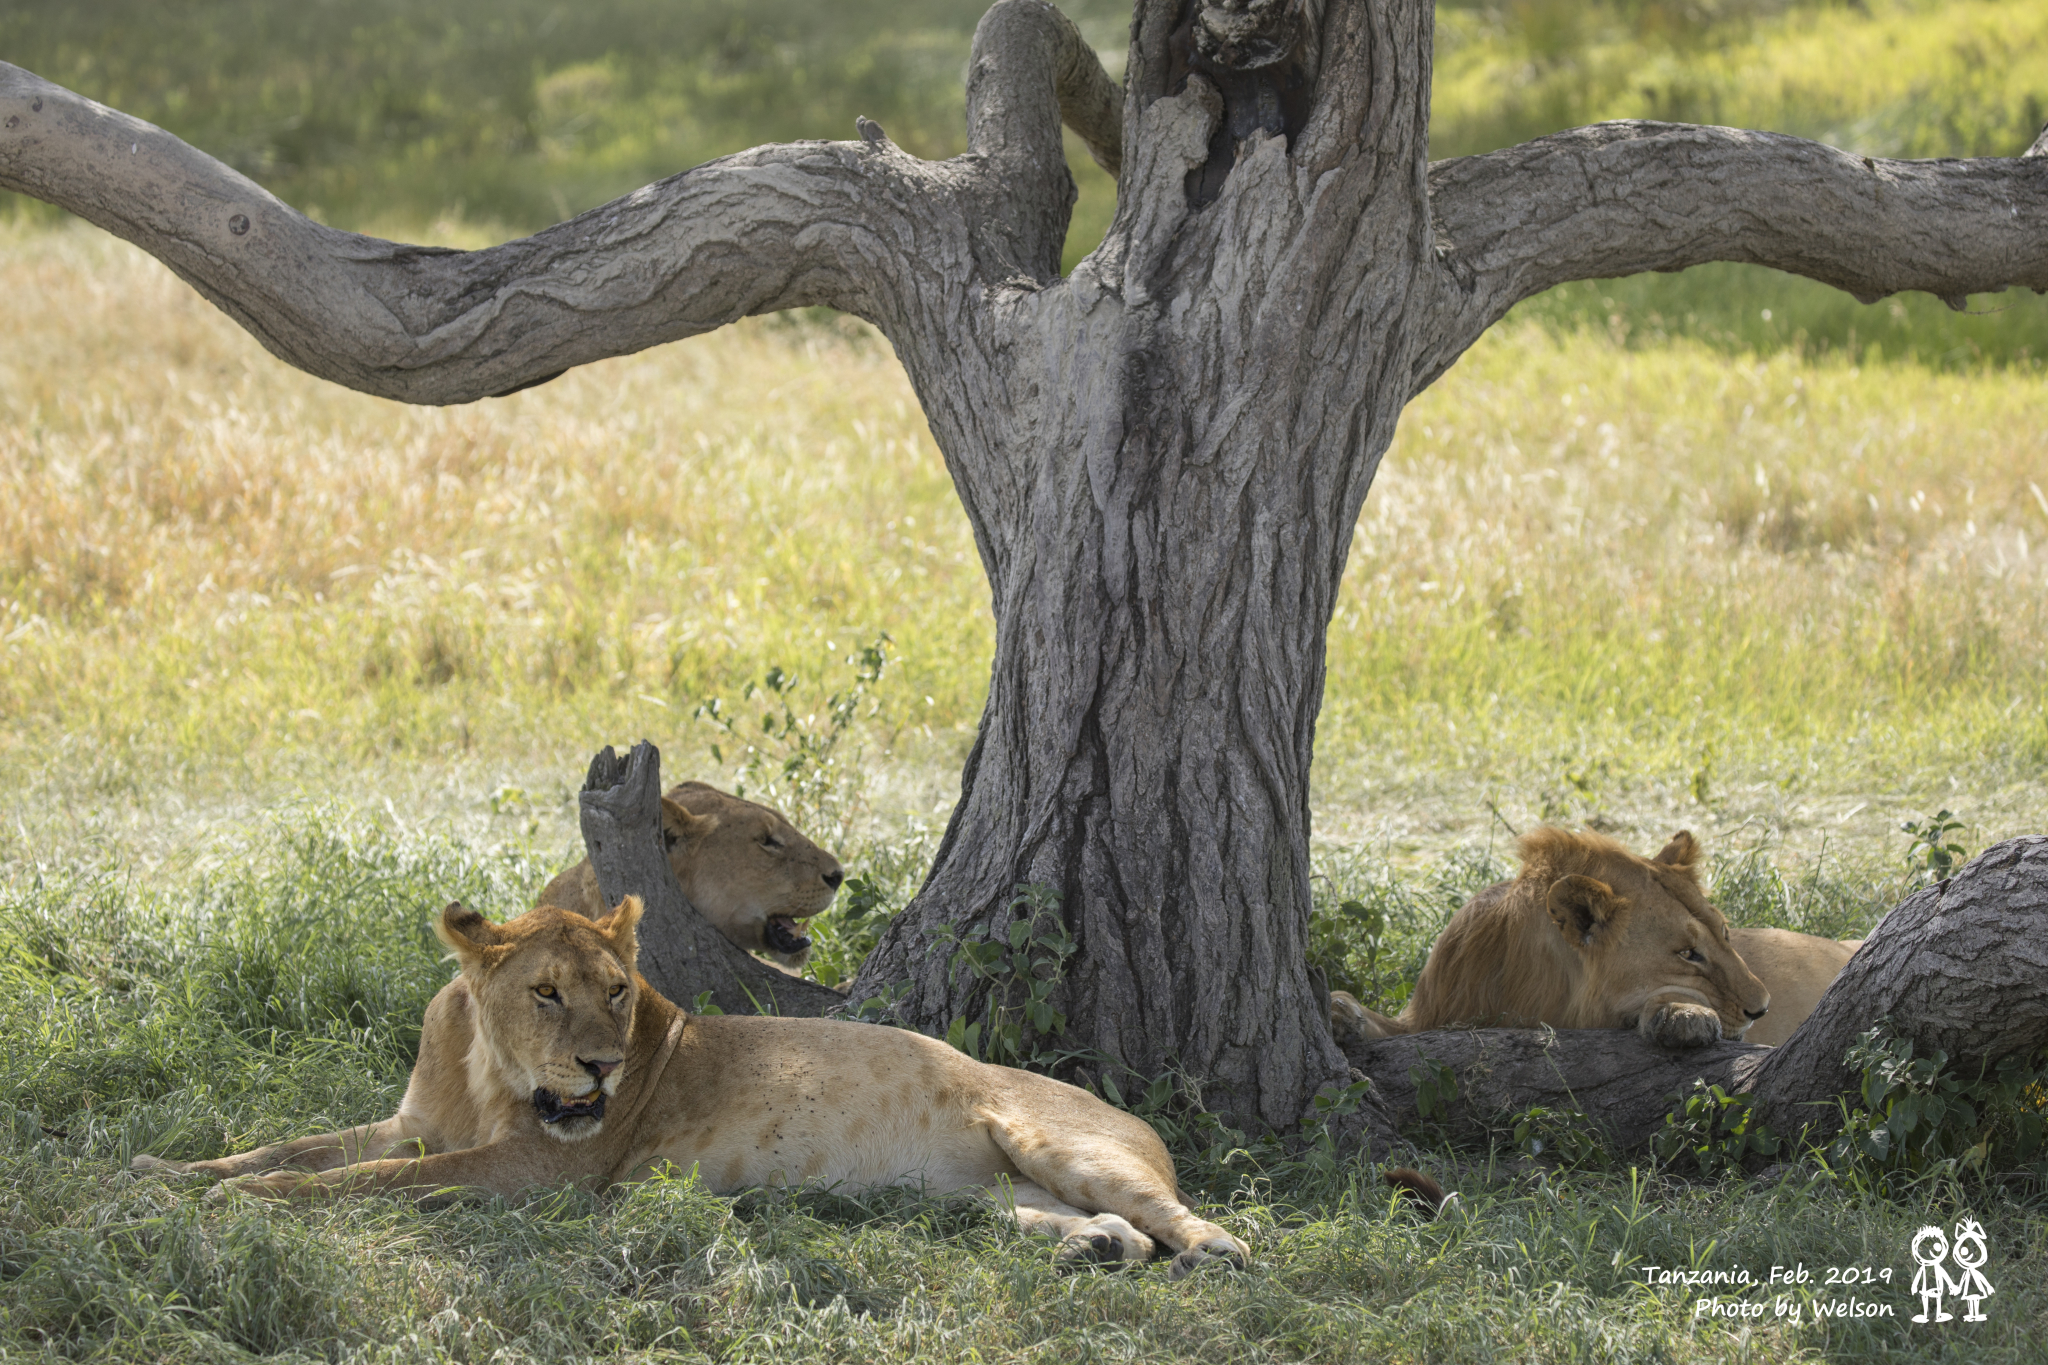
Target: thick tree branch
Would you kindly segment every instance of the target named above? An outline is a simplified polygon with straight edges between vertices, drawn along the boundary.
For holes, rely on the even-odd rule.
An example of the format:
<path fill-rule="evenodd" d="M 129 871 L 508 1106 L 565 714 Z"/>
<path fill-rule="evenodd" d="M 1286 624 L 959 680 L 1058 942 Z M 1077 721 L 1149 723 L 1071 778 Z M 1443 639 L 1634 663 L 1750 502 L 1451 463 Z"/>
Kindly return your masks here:
<path fill-rule="evenodd" d="M 1773 133 L 1644 122 L 1615 122 L 1559 133 L 1501 151 L 1440 162 L 1428 168 L 1438 250 L 1448 277 L 1443 366 L 1517 301 L 1562 282 L 1727 261 L 1771 266 L 1844 289 L 1866 302 L 1903 290 L 1926 290 L 1961 308 L 1965 296 L 2020 285 L 2048 291 L 2048 161 L 2040 158 L 1904 161 L 1859 157 L 1815 142 Z"/>
<path fill-rule="evenodd" d="M 973 196 L 962 200 L 973 244 L 976 273 L 984 283 L 1000 285 L 1021 277 L 1040 285 L 1057 278 L 1076 189 L 1066 165 L 1061 122 L 1077 131 L 1099 165 L 1117 175 L 1122 162 L 1122 95 L 1071 20 L 1045 0 L 997 0 L 977 26 L 967 79 L 968 156 L 959 163 L 972 169 Z"/>
<path fill-rule="evenodd" d="M 1049 178 L 1053 157 L 1062 165 L 1060 130 L 1062 121 L 1080 136 L 1099 165 L 1115 176 L 1122 162 L 1123 96 L 1073 22 L 1047 0 L 997 0 L 977 26 L 968 77 L 967 103 L 970 151 L 998 161 L 1015 161 Z"/>
<path fill-rule="evenodd" d="M 1697 1079 L 1737 1091 L 1772 1049 L 1724 1041 L 1702 1049 L 1675 1051 L 1654 1047 L 1632 1030 L 1473 1029 L 1432 1031 L 1380 1040 L 1346 1039 L 1344 1049 L 1353 1065 L 1369 1076 L 1392 1124 L 1407 1131 L 1420 1122 L 1417 1077 L 1428 1078 L 1433 1067 L 1449 1068 L 1456 1080 L 1457 1097 L 1429 1117 L 1458 1142 L 1483 1142 L 1512 1125 L 1514 1116 L 1534 1106 L 1581 1112 L 1596 1123 L 1610 1142 L 1623 1151 L 1642 1147 L 1662 1126 L 1673 1096 L 1688 1093 Z"/>
<path fill-rule="evenodd" d="M 73 211 L 157 256 L 288 363 L 355 389 L 415 403 L 460 403 L 537 383 L 569 367 L 709 330 L 750 314 L 819 303 L 888 323 L 916 262 L 930 259 L 928 194 L 939 187 L 921 162 L 862 143 L 813 143 L 759 148 L 671 178 L 527 239 L 472 253 L 413 247 L 337 231 L 308 220 L 238 173 L 159 129 L 0 62 L 0 185 Z"/>

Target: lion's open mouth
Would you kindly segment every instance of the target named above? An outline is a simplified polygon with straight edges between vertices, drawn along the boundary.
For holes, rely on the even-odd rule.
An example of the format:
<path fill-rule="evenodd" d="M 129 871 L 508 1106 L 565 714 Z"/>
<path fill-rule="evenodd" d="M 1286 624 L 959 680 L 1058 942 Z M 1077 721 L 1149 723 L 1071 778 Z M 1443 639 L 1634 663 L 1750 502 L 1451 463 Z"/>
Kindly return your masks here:
<path fill-rule="evenodd" d="M 583 1118 L 602 1120 L 607 1096 L 601 1087 L 580 1098 L 565 1100 L 554 1091 L 542 1088 L 534 1092 L 533 1103 L 539 1118 L 545 1124 L 553 1125 L 570 1119 Z"/>
<path fill-rule="evenodd" d="M 764 928 L 763 937 L 768 946 L 777 951 L 785 953 L 794 953 L 810 947 L 811 939 L 800 930 L 794 917 L 786 915 L 774 915 L 769 917 Z"/>

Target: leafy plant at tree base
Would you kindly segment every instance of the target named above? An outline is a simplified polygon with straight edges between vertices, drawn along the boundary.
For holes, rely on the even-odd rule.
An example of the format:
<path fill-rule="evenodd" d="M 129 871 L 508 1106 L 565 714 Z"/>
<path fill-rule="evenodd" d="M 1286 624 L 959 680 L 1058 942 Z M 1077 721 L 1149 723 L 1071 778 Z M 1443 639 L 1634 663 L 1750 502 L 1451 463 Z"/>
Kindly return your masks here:
<path fill-rule="evenodd" d="M 1766 1125 L 1756 1120 L 1749 1096 L 1729 1094 L 1720 1087 L 1696 1080 L 1689 1095 L 1671 1097 L 1673 1108 L 1666 1114 L 1664 1126 L 1651 1140 L 1652 1150 L 1661 1163 L 1688 1163 L 1704 1176 L 1741 1172 L 1747 1156 L 1772 1156 L 1779 1152 L 1783 1140 Z"/>
<path fill-rule="evenodd" d="M 1383 909 L 1355 898 L 1342 901 L 1333 912 L 1319 910 L 1311 917 L 1307 955 L 1310 965 L 1323 971 L 1329 988 L 1343 990 L 1360 997 L 1371 994 L 1368 985 L 1384 948 L 1387 920 Z"/>
<path fill-rule="evenodd" d="M 1448 1113 L 1448 1106 L 1458 1098 L 1457 1075 L 1452 1068 L 1425 1056 L 1408 1069 L 1409 1076 L 1416 1089 L 1416 1105 L 1420 1117 L 1427 1122 Z"/>
<path fill-rule="evenodd" d="M 991 1063 L 1049 1070 L 1068 1055 L 1042 1045 L 1064 1033 L 1068 1017 L 1053 1004 L 1064 978 L 1065 964 L 1079 946 L 1060 917 L 1060 895 L 1048 886 L 1019 885 L 1009 907 L 1014 916 L 1000 937 L 990 937 L 982 926 L 973 926 L 962 936 L 950 925 L 941 925 L 933 945 L 953 948 L 952 965 L 989 984 L 982 1021 L 956 1017 L 948 1028 L 947 1041 L 969 1055 Z"/>
<path fill-rule="evenodd" d="M 1961 829 L 1965 825 L 1944 807 L 1935 815 L 1919 822 L 1909 821 L 1902 823 L 1901 830 L 1912 836 L 1905 858 L 1915 880 L 1925 886 L 1950 878 L 1967 858 L 1967 851 L 1961 843 L 1946 840 L 1950 831 Z"/>
<path fill-rule="evenodd" d="M 2031 1057 L 2006 1057 L 1988 1072 L 1966 1079 L 1950 1072 L 1942 1050 L 1918 1057 L 1911 1039 L 1897 1036 L 1886 1020 L 1860 1035 L 1845 1056 L 1846 1064 L 1862 1077 L 1854 1103 L 1843 1100 L 1844 1124 L 1819 1157 L 1833 1175 L 1857 1187 L 1890 1191 L 1899 1181 L 1933 1173 L 1969 1174 L 1981 1178 L 1992 1172 L 2015 1170 L 2044 1156 L 2044 1137 L 2048 1137 L 2048 1049 Z"/>
<path fill-rule="evenodd" d="M 1603 1169 L 1612 1164 L 1610 1150 L 1595 1121 L 1588 1115 L 1574 1108 L 1555 1109 L 1542 1106 L 1531 1106 L 1513 1117 L 1510 1127 L 1511 1138 L 1517 1150 L 1532 1158 L 1547 1156 L 1552 1160 L 1569 1167 Z"/>
<path fill-rule="evenodd" d="M 721 729 L 733 748 L 729 758 L 726 742 L 712 742 L 707 749 L 722 769 L 730 764 L 734 794 L 780 807 L 807 834 L 822 843 L 843 841 L 859 783 L 855 766 L 840 762 L 838 750 L 865 708 L 870 719 L 880 710 L 870 695 L 887 668 L 890 638 L 885 632 L 845 660 L 855 671 L 853 684 L 826 697 L 823 720 L 810 710 L 799 715 L 805 680 L 797 673 L 775 665 L 758 681 L 749 681 L 742 690 L 741 705 L 759 699 L 764 703 L 758 730 L 747 724 L 741 708 L 715 696 L 693 708 L 692 716 Z"/>

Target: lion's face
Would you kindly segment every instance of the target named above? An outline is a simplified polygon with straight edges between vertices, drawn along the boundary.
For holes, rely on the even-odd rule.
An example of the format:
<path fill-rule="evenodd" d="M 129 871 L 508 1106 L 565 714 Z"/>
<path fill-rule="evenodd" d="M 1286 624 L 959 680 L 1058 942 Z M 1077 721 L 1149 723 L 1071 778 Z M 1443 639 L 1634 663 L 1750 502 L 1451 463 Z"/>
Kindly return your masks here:
<path fill-rule="evenodd" d="M 548 1134 L 566 1141 L 590 1137 L 602 1128 L 606 1103 L 622 1079 L 638 986 L 634 972 L 641 901 L 628 896 L 614 913 L 596 921 L 556 907 L 541 907 L 505 925 L 494 925 L 458 904 L 445 908 L 434 930 L 457 958 L 475 1004 L 478 1034 L 502 1083 L 528 1097 Z"/>
<path fill-rule="evenodd" d="M 727 939 L 744 948 L 768 952 L 791 966 L 800 965 L 811 943 L 800 922 L 826 908 L 844 878 L 839 860 L 810 841 L 776 810 L 725 793 L 700 782 L 686 782 L 671 790 L 663 800 L 663 824 L 672 868 L 687 898 Z"/>
<path fill-rule="evenodd" d="M 1689 833 L 1680 832 L 1654 860 L 1641 858 L 1605 841 L 1548 884 L 1544 904 L 1558 930 L 1581 957 L 1588 971 L 1582 995 L 1613 1011 L 1612 1025 L 1634 1027 L 1646 1010 L 1679 1000 L 1709 1008 L 1720 1021 L 1722 1037 L 1739 1040 L 1752 1022 L 1768 1010 L 1770 994 L 1730 944 L 1728 923 L 1701 893 L 1694 870 L 1699 848 Z M 1542 876 L 1540 856 L 1533 860 Z"/>

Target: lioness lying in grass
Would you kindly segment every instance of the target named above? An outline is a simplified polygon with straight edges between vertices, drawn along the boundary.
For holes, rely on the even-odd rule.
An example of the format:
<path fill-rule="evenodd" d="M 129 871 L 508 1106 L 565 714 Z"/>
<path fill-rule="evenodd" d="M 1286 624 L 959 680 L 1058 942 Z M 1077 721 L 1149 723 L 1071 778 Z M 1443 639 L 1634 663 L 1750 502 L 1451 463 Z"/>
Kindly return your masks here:
<path fill-rule="evenodd" d="M 1160 1242 L 1173 1252 L 1174 1279 L 1215 1257 L 1241 1267 L 1248 1252 L 1236 1237 L 1193 1214 L 1180 1196 L 1170 1155 L 1148 1124 L 1073 1086 L 1036 1074 L 981 1063 L 932 1038 L 893 1028 L 824 1020 L 688 1015 L 656 992 L 635 970 L 640 900 L 630 897 L 601 920 L 545 905 L 501 926 L 454 904 L 434 924 L 462 971 L 428 1006 L 417 1063 L 397 1114 L 379 1123 L 284 1143 L 217 1160 L 179 1164 L 139 1155 L 136 1168 L 229 1177 L 240 1192 L 282 1198 L 399 1191 L 419 1198 L 453 1186 L 503 1193 L 569 1181 L 592 1189 L 643 1178 L 664 1165 L 695 1171 L 714 1192 L 774 1183 L 861 1190 L 909 1184 L 933 1192 L 973 1190 L 1011 1210 L 1024 1230 L 1056 1237 L 1063 1262 L 1145 1261 Z"/>

